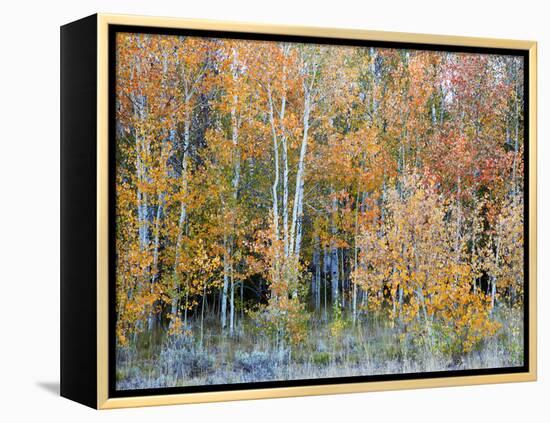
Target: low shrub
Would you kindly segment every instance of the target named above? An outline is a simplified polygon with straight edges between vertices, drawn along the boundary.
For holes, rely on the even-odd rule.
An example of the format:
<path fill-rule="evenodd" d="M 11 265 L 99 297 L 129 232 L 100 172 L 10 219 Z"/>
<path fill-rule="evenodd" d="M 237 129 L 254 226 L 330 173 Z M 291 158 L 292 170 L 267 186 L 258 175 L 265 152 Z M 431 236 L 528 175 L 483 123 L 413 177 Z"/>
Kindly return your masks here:
<path fill-rule="evenodd" d="M 163 369 L 163 373 L 168 374 L 174 374 L 176 378 L 195 377 L 208 374 L 213 371 L 215 360 L 208 352 L 199 348 L 191 347 L 184 345 L 178 348 L 171 345 L 164 348 L 161 352 L 159 358 L 159 362 Z"/>
<path fill-rule="evenodd" d="M 326 366 L 330 364 L 331 357 L 329 353 L 327 352 L 315 352 L 317 353 L 313 353 L 311 357 L 312 363 L 318 366 Z"/>
<path fill-rule="evenodd" d="M 235 354 L 234 365 L 234 369 L 242 371 L 250 375 L 252 380 L 261 380 L 273 378 L 274 374 L 274 358 L 270 356 L 267 352 L 259 351 L 252 351 L 250 352 L 238 352 Z"/>

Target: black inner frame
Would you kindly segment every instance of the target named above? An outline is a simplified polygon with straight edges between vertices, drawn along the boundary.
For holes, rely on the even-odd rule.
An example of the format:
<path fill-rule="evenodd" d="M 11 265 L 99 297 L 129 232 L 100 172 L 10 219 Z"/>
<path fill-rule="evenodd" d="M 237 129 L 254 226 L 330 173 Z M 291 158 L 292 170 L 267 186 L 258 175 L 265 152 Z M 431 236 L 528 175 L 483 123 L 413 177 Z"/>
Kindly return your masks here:
<path fill-rule="evenodd" d="M 108 72 L 109 108 L 108 112 L 109 200 L 109 246 L 108 258 L 109 262 L 108 303 L 109 314 L 108 355 L 108 394 L 109 398 L 243 390 L 266 388 L 296 387 L 350 383 L 408 380 L 417 380 L 433 378 L 506 374 L 529 372 L 530 367 L 529 358 L 529 253 L 529 116 L 530 112 L 529 91 L 529 50 L 494 48 L 400 42 L 378 41 L 287 35 L 279 35 L 239 32 L 119 25 L 108 25 Z M 524 366 L 511 367 L 459 370 L 448 370 L 429 372 L 325 378 L 226 384 L 123 390 L 116 390 L 116 284 L 116 247 L 115 242 L 116 210 L 116 161 L 115 157 L 116 135 L 115 127 L 116 119 L 115 107 L 116 97 L 116 36 L 118 32 L 238 39 L 248 40 L 324 44 L 349 46 L 456 52 L 518 56 L 523 58 L 524 68 L 524 192 L 524 298 L 523 314 L 524 334 Z"/>

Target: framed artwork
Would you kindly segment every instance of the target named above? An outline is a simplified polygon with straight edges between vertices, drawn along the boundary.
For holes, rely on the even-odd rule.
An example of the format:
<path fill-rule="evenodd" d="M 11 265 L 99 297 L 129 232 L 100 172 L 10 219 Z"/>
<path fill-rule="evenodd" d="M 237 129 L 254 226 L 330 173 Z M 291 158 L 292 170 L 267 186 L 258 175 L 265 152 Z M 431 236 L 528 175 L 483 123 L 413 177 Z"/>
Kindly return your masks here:
<path fill-rule="evenodd" d="M 105 408 L 536 380 L 536 42 L 332 29 L 257 25 L 164 18 L 94 15 L 61 27 L 61 395 L 95 408 Z"/>

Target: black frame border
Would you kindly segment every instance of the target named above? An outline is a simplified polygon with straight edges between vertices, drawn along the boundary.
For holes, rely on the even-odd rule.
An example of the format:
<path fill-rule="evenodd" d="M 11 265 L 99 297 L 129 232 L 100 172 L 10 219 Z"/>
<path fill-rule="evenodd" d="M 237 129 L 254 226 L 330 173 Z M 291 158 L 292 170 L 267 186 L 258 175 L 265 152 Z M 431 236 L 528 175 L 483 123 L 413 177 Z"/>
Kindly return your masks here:
<path fill-rule="evenodd" d="M 530 324 L 529 320 L 530 282 L 529 261 L 530 253 L 529 221 L 530 201 L 529 159 L 530 87 L 530 69 L 529 50 L 404 42 L 368 40 L 326 37 L 273 34 L 194 29 L 153 27 L 134 25 L 108 24 L 108 31 L 108 177 L 108 195 L 109 199 L 108 222 L 109 235 L 108 246 L 108 331 L 108 398 L 118 398 L 144 396 L 182 394 L 260 389 L 297 387 L 407 380 L 527 373 L 530 371 Z M 293 380 L 256 382 L 245 383 L 120 390 L 116 390 L 116 248 L 115 244 L 116 224 L 116 159 L 115 154 L 116 132 L 116 36 L 118 32 L 233 39 L 339 45 L 344 46 L 385 48 L 515 56 L 523 58 L 524 122 L 524 287 L 523 325 L 524 335 L 524 366 L 511 367 L 408 373 Z"/>

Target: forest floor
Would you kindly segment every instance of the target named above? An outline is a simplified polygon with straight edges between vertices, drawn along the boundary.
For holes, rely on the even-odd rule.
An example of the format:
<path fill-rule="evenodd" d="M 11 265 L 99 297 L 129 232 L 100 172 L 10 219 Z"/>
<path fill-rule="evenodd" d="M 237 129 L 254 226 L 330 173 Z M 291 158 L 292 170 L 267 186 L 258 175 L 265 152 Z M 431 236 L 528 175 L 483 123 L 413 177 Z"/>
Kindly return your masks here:
<path fill-rule="evenodd" d="M 196 323 L 185 336 L 168 336 L 164 332 L 146 336 L 141 334 L 133 346 L 117 347 L 116 378 L 116 388 L 121 390 L 244 383 L 255 382 L 414 373 L 440 371 L 511 367 L 523 366 L 523 326 L 519 311 L 501 310 L 496 317 L 502 323 L 502 327 L 496 335 L 480 343 L 471 351 L 464 353 L 459 349 L 447 350 L 442 339 L 431 339 L 429 345 L 417 334 L 404 334 L 380 317 L 361 319 L 354 325 L 346 319 L 337 334 L 332 330 L 333 322 L 324 319 L 323 315 L 313 316 L 310 323 L 307 339 L 293 347 L 276 347 L 270 338 L 253 330 L 251 321 L 244 315 L 233 335 L 222 334 L 217 321 L 212 318 L 205 323 L 202 347 L 200 341 L 200 328 Z"/>

